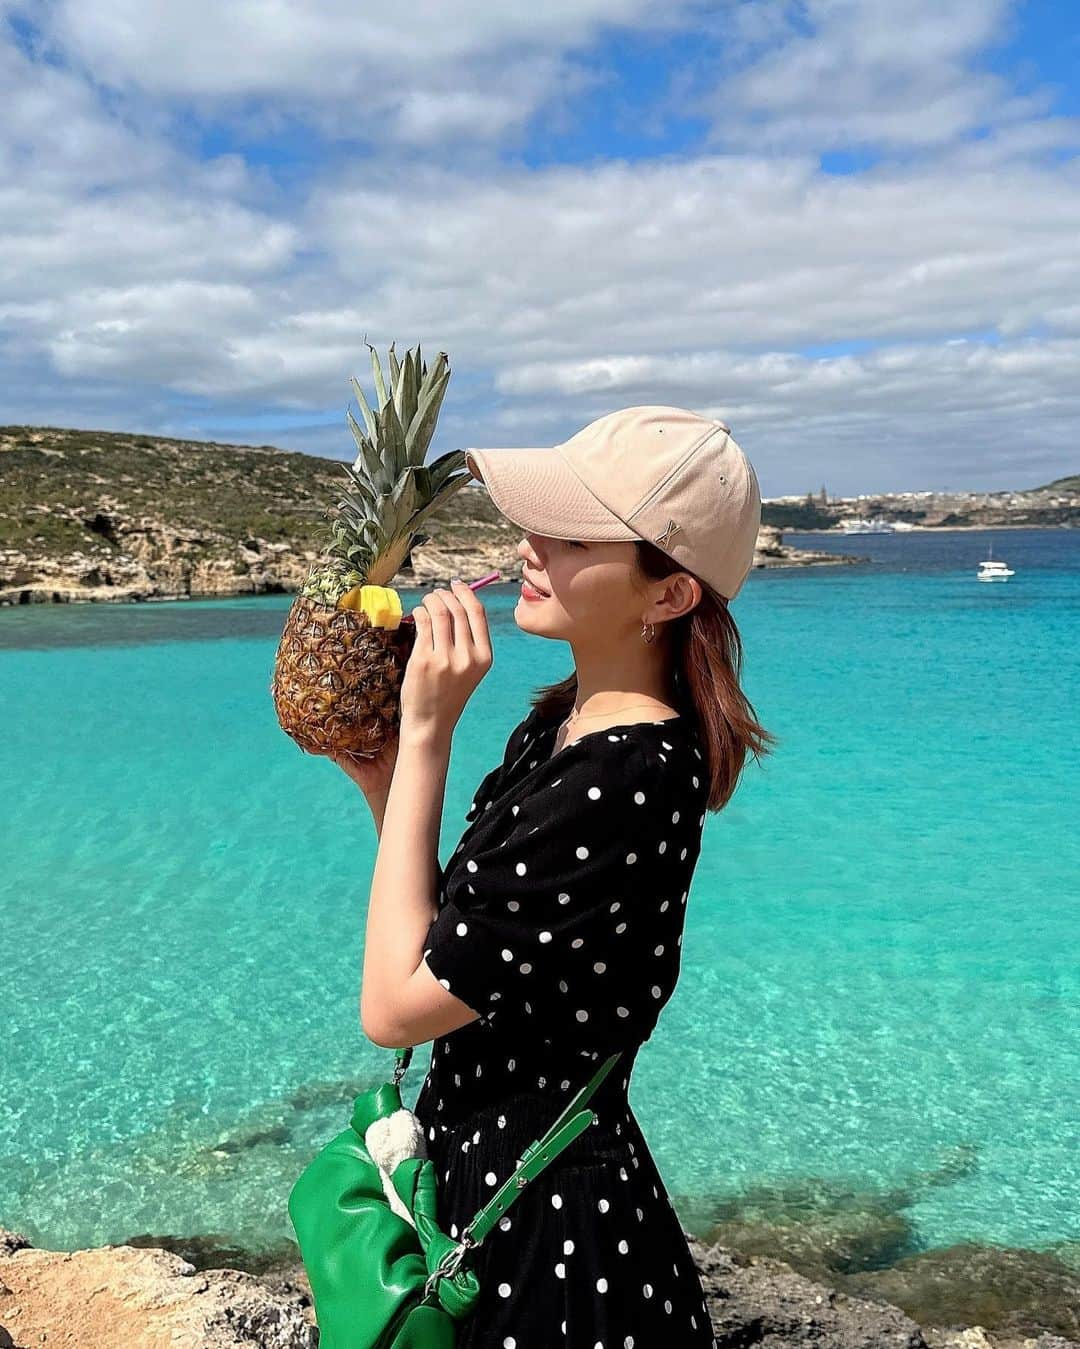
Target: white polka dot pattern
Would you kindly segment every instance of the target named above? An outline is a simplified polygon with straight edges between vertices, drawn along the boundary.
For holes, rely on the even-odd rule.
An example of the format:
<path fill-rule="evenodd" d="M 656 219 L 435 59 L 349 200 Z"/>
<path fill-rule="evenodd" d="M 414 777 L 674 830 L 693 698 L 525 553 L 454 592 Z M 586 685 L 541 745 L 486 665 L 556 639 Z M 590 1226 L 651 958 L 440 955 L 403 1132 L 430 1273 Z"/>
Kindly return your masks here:
<path fill-rule="evenodd" d="M 525 756 L 536 766 L 501 775 L 491 811 L 483 783 L 477 793 L 477 820 L 441 877 L 442 907 L 424 939 L 427 966 L 443 986 L 501 1032 L 524 1026 L 587 1049 L 627 1045 L 647 1041 L 678 982 L 685 905 L 677 900 L 689 886 L 700 850 L 703 791 L 692 788 L 691 778 L 701 767 L 696 737 L 675 735 L 671 723 L 644 723 L 622 736 L 590 735 L 554 755 Z M 662 761 L 659 745 L 670 748 Z"/>

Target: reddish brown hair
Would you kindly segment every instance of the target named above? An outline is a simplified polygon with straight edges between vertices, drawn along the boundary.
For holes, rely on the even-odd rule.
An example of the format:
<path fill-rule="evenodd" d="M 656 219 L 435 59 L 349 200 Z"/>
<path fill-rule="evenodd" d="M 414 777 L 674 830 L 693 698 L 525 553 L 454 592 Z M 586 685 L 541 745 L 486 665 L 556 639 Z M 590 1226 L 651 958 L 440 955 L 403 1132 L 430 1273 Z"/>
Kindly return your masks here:
<path fill-rule="evenodd" d="M 677 710 L 696 721 L 704 743 L 710 779 L 707 809 L 716 812 L 723 808 L 736 789 L 749 752 L 758 760 L 779 741 L 757 721 L 754 709 L 739 685 L 743 654 L 742 640 L 726 599 L 701 579 L 702 600 L 688 613 L 664 625 L 669 630 Z M 545 717 L 565 717 L 573 707 L 577 692 L 576 672 L 557 682 L 537 689 L 531 703 Z M 649 581 L 662 579 L 681 569 L 673 558 L 645 540 L 635 542 L 639 575 Z"/>

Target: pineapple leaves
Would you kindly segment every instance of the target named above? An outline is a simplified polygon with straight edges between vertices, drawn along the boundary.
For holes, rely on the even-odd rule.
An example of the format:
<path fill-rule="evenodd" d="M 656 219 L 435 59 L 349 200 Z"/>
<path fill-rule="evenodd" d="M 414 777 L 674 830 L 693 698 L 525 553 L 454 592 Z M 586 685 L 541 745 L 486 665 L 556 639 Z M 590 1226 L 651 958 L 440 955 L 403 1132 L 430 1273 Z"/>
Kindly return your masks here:
<path fill-rule="evenodd" d="M 426 466 L 431 475 L 434 490 L 440 490 L 454 472 L 466 468 L 465 451 L 457 450 L 441 456 L 430 464 Z M 471 475 L 467 471 L 458 479 L 452 479 L 459 486 L 464 486 L 470 479 Z"/>
<path fill-rule="evenodd" d="M 422 491 L 422 484 L 417 481 L 417 470 L 411 469 L 406 472 L 391 494 L 397 520 L 406 523 L 414 516 L 421 502 L 427 500 Z"/>
<path fill-rule="evenodd" d="M 359 449 L 359 453 L 353 467 L 355 469 L 363 468 L 370 482 L 381 484 L 384 471 L 383 464 L 376 447 L 369 438 L 364 437 L 350 410 L 347 410 L 347 419 Z M 376 431 L 376 441 L 378 436 Z"/>
<path fill-rule="evenodd" d="M 383 473 L 389 480 L 387 486 L 398 477 L 403 469 L 407 466 L 404 431 L 396 409 L 392 400 L 388 400 L 381 409 L 380 418 L 381 443 L 385 459 Z"/>
<path fill-rule="evenodd" d="M 387 402 L 387 393 L 382 369 L 376 349 L 372 344 L 367 343 L 370 349 L 373 375 L 378 404 L 380 411 Z"/>
<path fill-rule="evenodd" d="M 364 418 L 367 434 L 362 434 L 350 412 L 349 425 L 359 451 L 354 467 L 365 468 L 373 480 L 377 479 L 376 461 L 382 464 L 391 483 L 409 465 L 422 466 L 430 444 L 448 384 L 450 372 L 447 353 L 439 352 L 431 371 L 422 360 L 420 344 L 407 351 L 403 360 L 397 357 L 396 344 L 392 342 L 388 354 L 390 381 L 389 391 L 376 348 L 368 342 L 375 387 L 377 412 L 372 409 L 358 380 L 352 377 L 351 385 Z M 386 412 L 389 405 L 394 409 L 393 417 Z M 394 464 L 387 463 L 394 456 Z"/>
<path fill-rule="evenodd" d="M 353 469 L 347 466 L 343 466 L 355 488 L 355 492 L 347 494 L 346 500 L 350 502 L 354 496 L 359 498 L 362 505 L 369 510 L 374 507 L 377 497 L 376 493 L 371 482 Z"/>
<path fill-rule="evenodd" d="M 419 381 L 414 353 L 408 352 L 399 379 L 395 382 L 394 393 L 394 400 L 400 422 L 407 432 L 415 416 L 417 407 Z"/>
<path fill-rule="evenodd" d="M 369 434 L 373 440 L 377 434 L 377 424 L 374 414 L 368 404 L 362 388 L 356 379 L 352 378 L 351 383 L 362 411 Z"/>
<path fill-rule="evenodd" d="M 412 516 L 408 523 L 409 530 L 414 532 L 426 518 L 452 498 L 469 480 L 469 474 L 460 474 L 456 477 L 447 479 L 440 488 L 437 488 L 423 507 Z M 446 461 L 459 457 L 464 460 L 464 453 L 456 451 L 451 455 L 445 456 L 429 469 L 433 484 L 437 478 L 436 469 Z"/>
<path fill-rule="evenodd" d="M 446 353 L 440 353 L 434 369 L 423 387 L 416 415 L 410 424 L 406 442 L 406 450 L 409 462 L 418 466 L 423 464 L 435 427 L 450 376 L 449 367 L 443 368 Z"/>
<path fill-rule="evenodd" d="M 365 434 L 353 415 L 350 409 L 346 408 L 346 415 L 347 423 L 355 441 L 358 453 L 358 457 L 362 455 L 369 439 Z"/>
<path fill-rule="evenodd" d="M 431 537 L 419 529 L 422 522 L 469 482 L 464 451 L 453 451 L 425 464 L 451 373 L 446 352 L 439 352 L 430 370 L 422 360 L 419 343 L 399 360 L 394 342 L 388 355 L 389 387 L 376 348 L 369 342 L 375 390 L 374 408 L 357 379 L 350 380 L 363 418 L 363 424 L 347 409 L 346 420 L 357 448 L 355 462 L 341 464 L 349 482 L 325 517 L 331 521 L 328 551 L 335 567 L 363 577 L 367 584 L 390 584 L 411 549 Z M 336 593 L 340 584 L 336 578 L 329 588 Z"/>

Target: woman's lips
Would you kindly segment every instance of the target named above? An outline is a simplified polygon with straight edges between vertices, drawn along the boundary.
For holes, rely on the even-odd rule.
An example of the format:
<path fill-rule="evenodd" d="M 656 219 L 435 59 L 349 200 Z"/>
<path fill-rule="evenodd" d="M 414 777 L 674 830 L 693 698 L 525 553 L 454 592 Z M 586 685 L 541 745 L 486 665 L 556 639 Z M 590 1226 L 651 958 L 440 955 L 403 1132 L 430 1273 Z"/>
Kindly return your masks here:
<path fill-rule="evenodd" d="M 549 596 L 532 586 L 527 580 L 522 579 L 521 591 L 522 597 L 529 600 L 540 600 Z"/>

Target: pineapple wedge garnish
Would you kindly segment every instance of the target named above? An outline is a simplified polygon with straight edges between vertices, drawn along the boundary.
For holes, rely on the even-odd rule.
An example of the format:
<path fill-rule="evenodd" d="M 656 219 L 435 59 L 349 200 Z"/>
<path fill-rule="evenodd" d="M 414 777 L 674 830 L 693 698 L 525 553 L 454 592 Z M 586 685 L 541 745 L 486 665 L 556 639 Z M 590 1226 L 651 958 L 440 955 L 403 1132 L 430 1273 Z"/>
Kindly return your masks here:
<path fill-rule="evenodd" d="M 341 596 L 336 605 L 337 609 L 348 609 L 365 614 L 371 626 L 393 630 L 399 627 L 402 615 L 402 605 L 398 592 L 391 587 L 368 584 L 354 587 Z"/>

